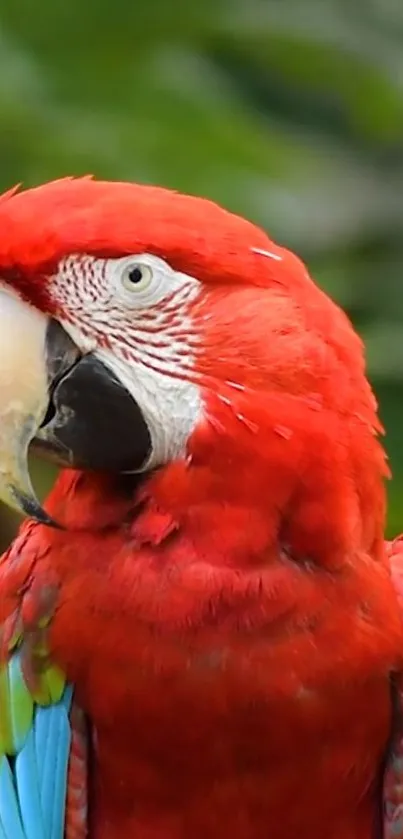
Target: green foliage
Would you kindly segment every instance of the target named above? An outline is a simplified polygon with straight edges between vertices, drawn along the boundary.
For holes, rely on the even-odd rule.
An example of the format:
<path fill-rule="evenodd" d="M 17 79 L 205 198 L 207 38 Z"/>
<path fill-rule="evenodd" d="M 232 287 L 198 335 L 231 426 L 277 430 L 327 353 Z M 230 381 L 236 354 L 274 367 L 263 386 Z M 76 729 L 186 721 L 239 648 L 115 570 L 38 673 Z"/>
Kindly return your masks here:
<path fill-rule="evenodd" d="M 321 284 L 345 307 L 367 342 L 369 371 L 381 402 L 394 478 L 390 488 L 390 533 L 403 528 L 403 460 L 399 433 L 403 422 L 403 296 L 400 291 L 403 262 L 402 218 L 403 208 L 403 4 L 397 0 L 210 0 L 198 4 L 182 0 L 100 0 L 86 3 L 75 0 L 20 0 L 3 4 L 0 14 L 0 188 L 21 181 L 28 185 L 65 174 L 93 173 L 98 176 L 154 182 L 209 196 L 265 226 L 275 238 L 300 252 Z M 49 485 L 49 474 L 36 467 L 37 483 Z"/>

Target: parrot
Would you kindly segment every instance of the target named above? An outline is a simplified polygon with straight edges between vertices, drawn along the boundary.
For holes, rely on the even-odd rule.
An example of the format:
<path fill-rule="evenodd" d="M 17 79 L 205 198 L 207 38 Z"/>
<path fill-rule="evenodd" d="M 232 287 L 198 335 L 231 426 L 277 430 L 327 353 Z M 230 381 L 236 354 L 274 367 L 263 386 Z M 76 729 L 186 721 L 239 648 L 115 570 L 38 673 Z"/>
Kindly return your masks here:
<path fill-rule="evenodd" d="M 65 177 L 35 187 L 11 189 L 0 197 L 0 498 L 25 516 L 16 538 L 0 560 L 0 839 L 399 839 L 403 836 L 403 538 L 384 541 L 388 466 L 375 396 L 368 380 L 363 344 L 346 314 L 311 277 L 302 260 L 255 224 L 209 200 L 151 185 L 82 177 Z M 58 465 L 58 476 L 45 502 L 39 502 L 28 471 L 31 453 Z"/>

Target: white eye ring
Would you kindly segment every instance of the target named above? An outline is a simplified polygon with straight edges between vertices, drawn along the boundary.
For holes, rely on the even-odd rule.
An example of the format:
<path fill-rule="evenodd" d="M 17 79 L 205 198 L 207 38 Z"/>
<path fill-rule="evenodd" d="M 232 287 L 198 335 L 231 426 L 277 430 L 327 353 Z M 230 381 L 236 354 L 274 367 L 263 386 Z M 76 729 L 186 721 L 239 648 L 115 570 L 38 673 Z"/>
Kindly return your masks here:
<path fill-rule="evenodd" d="M 134 262 L 126 265 L 123 270 L 121 277 L 121 283 L 125 290 L 133 294 L 145 292 L 149 287 L 153 278 L 153 270 L 149 265 L 142 263 Z"/>

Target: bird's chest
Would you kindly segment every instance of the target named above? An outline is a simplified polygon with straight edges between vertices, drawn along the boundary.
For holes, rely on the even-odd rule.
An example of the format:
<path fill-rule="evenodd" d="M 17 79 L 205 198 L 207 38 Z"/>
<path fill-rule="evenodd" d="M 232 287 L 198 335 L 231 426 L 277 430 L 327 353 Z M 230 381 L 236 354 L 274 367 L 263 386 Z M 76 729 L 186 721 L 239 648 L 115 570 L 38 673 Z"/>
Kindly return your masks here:
<path fill-rule="evenodd" d="M 241 839 L 290 839 L 296 835 L 303 839 L 373 839 L 370 831 L 379 802 L 379 779 L 391 725 L 390 674 L 401 638 L 392 611 L 369 594 L 377 588 L 372 586 L 357 595 L 356 586 L 342 585 L 283 567 L 267 581 L 255 577 L 225 578 L 192 570 L 192 576 L 140 577 L 127 592 L 122 585 L 112 597 L 103 577 L 91 591 L 86 611 L 82 609 L 88 586 L 83 587 L 83 597 L 61 599 L 54 625 L 54 653 L 76 686 L 77 698 L 90 718 L 94 740 L 94 793 L 99 829 L 95 839 L 110 839 L 102 825 L 124 823 L 121 834 L 138 839 L 183 839 L 203 837 Z M 70 612 L 80 602 L 75 622 Z M 81 619 L 91 611 L 91 621 Z"/>
<path fill-rule="evenodd" d="M 87 683 L 79 685 L 84 705 L 93 722 L 96 800 L 100 826 L 116 819 L 118 813 L 141 839 L 186 839 L 189 835 L 257 839 L 288 839 L 292 836 L 327 839 L 372 839 L 370 828 L 378 806 L 377 794 L 382 760 L 390 728 L 390 697 L 388 679 L 379 675 L 356 684 L 339 676 L 326 683 L 304 684 L 299 668 L 282 659 L 283 679 L 272 657 L 270 640 L 236 639 L 225 644 L 206 639 L 202 645 L 184 634 L 174 642 L 150 640 L 129 670 L 118 656 L 105 681 L 90 668 Z"/>

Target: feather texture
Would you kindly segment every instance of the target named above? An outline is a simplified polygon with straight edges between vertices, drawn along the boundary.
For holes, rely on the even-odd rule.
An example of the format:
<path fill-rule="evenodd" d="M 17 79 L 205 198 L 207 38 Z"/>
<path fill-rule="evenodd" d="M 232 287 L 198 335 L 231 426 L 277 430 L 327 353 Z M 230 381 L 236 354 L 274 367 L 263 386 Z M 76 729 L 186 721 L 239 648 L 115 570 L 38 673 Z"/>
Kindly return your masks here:
<path fill-rule="evenodd" d="M 50 667 L 45 680 L 45 693 L 49 704 L 41 706 L 35 703 L 24 679 L 21 661 L 21 654 L 18 650 L 1 669 L 0 705 L 1 733 L 0 766 L 0 839 L 63 839 L 65 826 L 67 787 L 72 730 L 70 715 L 72 700 L 72 689 L 63 685 L 61 697 L 59 674 L 53 680 Z"/>

